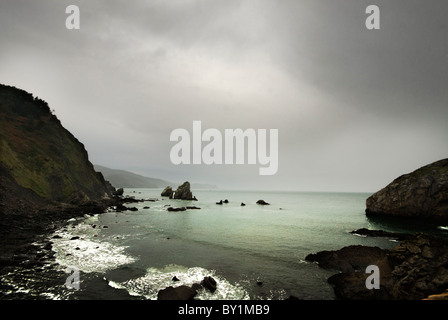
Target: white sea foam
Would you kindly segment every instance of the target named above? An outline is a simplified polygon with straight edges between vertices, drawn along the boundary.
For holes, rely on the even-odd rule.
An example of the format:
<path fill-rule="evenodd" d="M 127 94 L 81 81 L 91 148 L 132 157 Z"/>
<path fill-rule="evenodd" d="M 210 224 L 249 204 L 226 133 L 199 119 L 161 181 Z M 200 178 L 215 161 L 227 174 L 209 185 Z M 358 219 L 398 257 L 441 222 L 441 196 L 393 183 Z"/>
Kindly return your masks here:
<path fill-rule="evenodd" d="M 249 299 L 249 295 L 242 287 L 237 284 L 232 284 L 221 276 L 216 274 L 214 270 L 209 270 L 199 267 L 188 268 L 176 265 L 169 265 L 162 269 L 154 268 L 148 268 L 145 276 L 119 283 L 113 281 L 109 281 L 109 285 L 114 288 L 122 289 L 126 289 L 130 295 L 137 296 L 141 296 L 153 300 L 157 299 L 157 295 L 159 291 L 169 286 L 177 287 L 183 285 L 190 286 L 195 283 L 199 283 L 207 276 L 211 276 L 217 281 L 217 290 L 213 293 L 205 289 L 199 290 L 195 299 L 206 300 L 240 300 Z M 179 281 L 173 281 L 174 275 Z"/>
<path fill-rule="evenodd" d="M 97 221 L 97 217 L 93 216 L 86 219 L 77 224 L 70 225 L 55 232 L 52 237 L 52 248 L 55 253 L 56 262 L 62 266 L 66 267 L 70 266 L 86 273 L 95 272 L 104 272 L 135 261 L 136 259 L 126 254 L 125 251 L 126 247 L 115 245 L 107 241 L 102 241 L 96 238 L 101 229 L 92 227 L 92 223 Z"/>

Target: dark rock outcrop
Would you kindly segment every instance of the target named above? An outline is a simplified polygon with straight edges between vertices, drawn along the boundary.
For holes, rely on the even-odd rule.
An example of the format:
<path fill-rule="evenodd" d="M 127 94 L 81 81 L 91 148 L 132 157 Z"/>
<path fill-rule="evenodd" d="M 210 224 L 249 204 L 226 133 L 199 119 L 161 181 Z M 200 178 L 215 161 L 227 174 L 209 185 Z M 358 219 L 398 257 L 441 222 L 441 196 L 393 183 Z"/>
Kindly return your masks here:
<path fill-rule="evenodd" d="M 186 181 L 174 191 L 173 190 L 171 186 L 168 186 L 162 191 L 161 196 L 166 196 L 172 199 L 190 200 L 197 201 L 196 197 L 194 196 L 193 195 L 190 189 L 190 182 Z"/>
<path fill-rule="evenodd" d="M 172 196 L 173 199 L 190 200 L 195 200 L 190 189 L 190 183 L 187 181 L 180 186 L 178 188 L 174 193 Z"/>
<path fill-rule="evenodd" d="M 118 196 L 122 196 L 124 192 L 124 189 L 122 188 L 121 188 L 117 189 L 117 190 L 113 192 L 113 195 Z"/>
<path fill-rule="evenodd" d="M 334 286 L 334 291 L 339 299 L 422 299 L 430 295 L 440 293 L 448 288 L 448 241 L 422 234 L 418 234 L 404 240 L 397 246 L 391 249 L 381 249 L 376 247 L 350 246 L 334 251 L 325 251 L 308 255 L 305 260 L 318 262 L 320 267 L 343 271 L 330 277 L 327 281 Z M 368 275 L 365 270 L 368 265 L 377 265 L 380 273 L 380 289 L 367 289 L 365 283 Z"/>
<path fill-rule="evenodd" d="M 446 222 L 448 219 L 448 159 L 443 159 L 418 169 L 411 173 L 400 176 L 384 188 L 371 196 L 366 201 L 366 214 L 369 216 L 386 216 L 414 218 Z"/>
<path fill-rule="evenodd" d="M 201 281 L 201 285 L 208 290 L 213 293 L 214 292 L 215 292 L 217 288 L 217 284 L 215 279 L 210 276 L 206 276 L 208 277 L 203 277 L 205 278 Z"/>
<path fill-rule="evenodd" d="M 183 285 L 182 286 L 176 287 L 175 288 L 171 286 L 168 287 L 159 291 L 158 294 L 157 299 L 160 300 L 193 300 L 196 295 L 197 295 L 197 291 L 190 287 Z"/>
<path fill-rule="evenodd" d="M 258 200 L 256 203 L 260 205 L 271 205 L 263 200 Z"/>
<path fill-rule="evenodd" d="M 217 287 L 217 283 L 215 279 L 211 276 L 207 276 L 199 283 L 194 283 L 190 286 L 182 285 L 178 287 L 174 287 L 170 286 L 166 288 L 159 291 L 158 294 L 158 300 L 193 300 L 199 290 L 204 289 L 208 290 L 212 293 L 216 292 Z M 175 276 L 171 279 L 176 282 L 180 280 Z"/>
<path fill-rule="evenodd" d="M 188 210 L 184 207 L 180 207 L 176 208 L 172 207 L 169 207 L 168 206 L 167 211 L 172 212 L 176 212 L 185 211 Z"/>
<path fill-rule="evenodd" d="M 389 232 L 381 230 L 371 230 L 366 228 L 362 228 L 349 232 L 352 234 L 364 236 L 375 237 L 386 237 L 395 239 L 400 241 L 403 240 L 408 239 L 413 237 L 413 235 L 409 234 L 401 233 Z"/>
<path fill-rule="evenodd" d="M 312 262 L 318 262 L 321 267 L 328 269 L 333 269 L 345 272 L 352 272 L 359 271 L 366 268 L 369 265 L 375 264 L 379 260 L 383 259 L 385 255 L 384 251 L 378 247 L 368 247 L 360 245 L 353 245 L 334 251 L 322 251 L 315 254 L 310 254 L 306 256 L 306 260 Z"/>
<path fill-rule="evenodd" d="M 201 208 L 194 206 L 188 206 L 186 207 L 176 207 L 178 208 L 173 207 L 169 207 L 168 206 L 167 211 L 172 212 L 177 212 L 189 210 L 200 210 Z"/>
<path fill-rule="evenodd" d="M 161 196 L 163 196 L 170 197 L 171 199 L 173 192 L 172 187 L 170 186 L 168 186 L 162 191 Z"/>

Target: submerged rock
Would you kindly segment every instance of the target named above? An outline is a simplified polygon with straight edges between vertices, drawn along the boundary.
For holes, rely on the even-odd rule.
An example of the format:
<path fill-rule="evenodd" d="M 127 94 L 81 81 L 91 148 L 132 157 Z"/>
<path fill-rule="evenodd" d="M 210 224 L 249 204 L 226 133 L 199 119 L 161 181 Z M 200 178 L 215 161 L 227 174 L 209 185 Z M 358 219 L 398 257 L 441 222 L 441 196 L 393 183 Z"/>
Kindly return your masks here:
<path fill-rule="evenodd" d="M 386 216 L 415 218 L 440 221 L 448 221 L 448 159 L 444 159 L 420 168 L 411 173 L 403 175 L 397 178 L 384 188 L 370 196 L 366 201 L 366 214 L 369 216 Z"/>
<path fill-rule="evenodd" d="M 387 237 L 396 239 L 401 241 L 402 240 L 407 239 L 412 237 L 414 236 L 410 234 L 400 233 L 389 232 L 381 230 L 370 230 L 365 228 L 361 228 L 350 232 L 352 234 L 364 236 L 375 237 Z"/>
<path fill-rule="evenodd" d="M 167 211 L 172 212 L 186 211 L 187 209 L 184 207 L 176 208 L 172 207 L 168 207 L 167 210 Z"/>

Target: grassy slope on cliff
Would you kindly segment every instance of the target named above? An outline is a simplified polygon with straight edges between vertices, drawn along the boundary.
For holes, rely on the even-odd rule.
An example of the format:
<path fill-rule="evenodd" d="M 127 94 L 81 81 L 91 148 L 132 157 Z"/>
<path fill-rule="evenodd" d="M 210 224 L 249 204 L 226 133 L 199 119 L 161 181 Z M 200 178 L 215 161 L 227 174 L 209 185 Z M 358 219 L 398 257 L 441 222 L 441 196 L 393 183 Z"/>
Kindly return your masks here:
<path fill-rule="evenodd" d="M 44 202 L 75 202 L 81 200 L 97 200 L 109 194 L 111 186 L 106 182 L 100 173 L 95 172 L 84 147 L 72 134 L 63 127 L 57 117 L 53 115 L 46 102 L 25 91 L 12 87 L 0 84 L 0 162 L 2 201 L 6 198 L 22 198 L 28 201 L 40 199 Z"/>

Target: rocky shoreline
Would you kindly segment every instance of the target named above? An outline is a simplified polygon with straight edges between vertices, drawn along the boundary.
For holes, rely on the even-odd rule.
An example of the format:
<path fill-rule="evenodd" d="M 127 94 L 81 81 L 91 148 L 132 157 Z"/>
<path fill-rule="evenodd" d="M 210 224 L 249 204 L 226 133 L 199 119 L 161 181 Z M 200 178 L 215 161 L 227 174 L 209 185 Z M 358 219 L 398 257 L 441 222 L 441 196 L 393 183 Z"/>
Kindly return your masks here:
<path fill-rule="evenodd" d="M 337 298 L 351 300 L 409 300 L 424 299 L 428 297 L 432 299 L 448 299 L 446 292 L 448 288 L 448 240 L 419 233 L 414 235 L 391 233 L 380 230 L 359 229 L 351 232 L 368 236 L 377 236 L 388 237 L 401 240 L 400 244 L 391 249 L 382 249 L 378 247 L 358 246 L 349 246 L 335 251 L 323 251 L 308 255 L 305 260 L 318 263 L 320 267 L 340 271 L 326 280 L 332 285 Z M 365 282 L 371 273 L 366 273 L 366 268 L 371 265 L 377 266 L 379 271 L 379 289 L 368 289 Z"/>
<path fill-rule="evenodd" d="M 62 204 L 61 203 L 39 207 L 22 207 L 18 206 L 7 213 L 3 211 L 0 215 L 0 244 L 2 249 L 0 253 L 0 275 L 4 275 L 18 267 L 33 270 L 40 267 L 53 258 L 51 241 L 46 244 L 43 248 L 35 244 L 38 241 L 45 238 L 57 229 L 65 225 L 69 219 L 83 216 L 89 214 L 104 213 L 108 208 L 113 207 L 119 210 L 130 209 L 123 204 L 138 201 L 132 198 L 113 197 L 96 201 L 91 201 L 76 205 Z M 3 282 L 0 287 L 0 299 L 5 298 L 5 293 L 9 290 Z"/>

